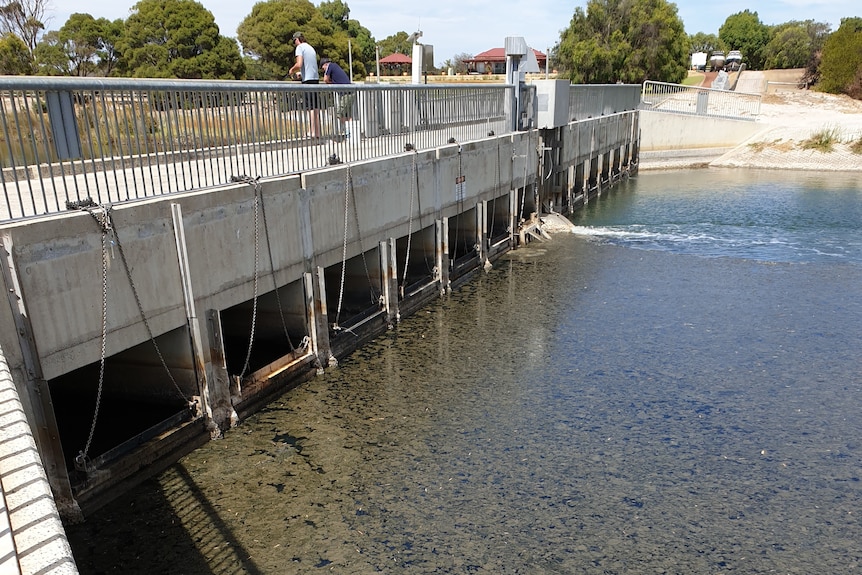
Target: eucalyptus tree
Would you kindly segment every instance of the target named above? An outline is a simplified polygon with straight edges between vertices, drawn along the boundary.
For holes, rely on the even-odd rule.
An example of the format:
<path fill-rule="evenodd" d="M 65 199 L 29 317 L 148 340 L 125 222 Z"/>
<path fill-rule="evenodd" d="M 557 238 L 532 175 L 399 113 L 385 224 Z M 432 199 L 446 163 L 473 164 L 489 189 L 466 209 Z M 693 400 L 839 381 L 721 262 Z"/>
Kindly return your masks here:
<path fill-rule="evenodd" d="M 46 26 L 46 16 L 49 6 L 49 0 L 0 0 L 0 34 L 11 33 L 16 35 L 23 41 L 29 52 L 32 55 Z"/>
<path fill-rule="evenodd" d="M 779 69 L 802 68 L 807 66 L 821 49 L 830 29 L 829 25 L 825 23 L 817 23 L 812 20 L 802 21 L 790 21 L 770 28 L 770 39 L 763 50 L 764 60 L 764 68 L 769 69 Z"/>
<path fill-rule="evenodd" d="M 719 37 L 729 50 L 740 50 L 747 65 L 751 69 L 759 70 L 763 68 L 764 62 L 765 48 L 770 38 L 769 27 L 761 22 L 757 13 L 747 9 L 741 12 L 736 13 L 728 17 L 719 29 Z"/>
<path fill-rule="evenodd" d="M 245 69 L 236 40 L 222 36 L 211 12 L 194 0 L 140 0 L 132 9 L 132 13 L 126 21 L 125 32 L 117 47 L 121 56 L 119 64 L 123 74 L 134 77 L 183 78 L 194 79 L 239 79 L 244 77 Z"/>
<path fill-rule="evenodd" d="M 110 21 L 105 18 L 95 18 L 89 14 L 74 13 L 58 31 L 50 31 L 45 34 L 34 52 L 34 59 L 41 73 L 48 75 L 99 76 L 109 76 L 115 68 L 119 57 L 116 46 L 124 31 L 124 22 L 120 19 Z"/>
<path fill-rule="evenodd" d="M 689 37 L 689 49 L 691 53 L 701 52 L 710 53 L 716 50 L 727 50 L 727 49 L 716 34 L 710 34 L 702 32 L 697 32 Z"/>
<path fill-rule="evenodd" d="M 577 6 L 568 28 L 562 31 L 559 43 L 554 47 L 555 61 L 565 75 L 574 83 L 640 83 L 646 80 L 652 80 L 676 83 L 685 78 L 688 66 L 689 42 L 675 4 L 662 0 L 588 0 L 586 10 Z"/>
<path fill-rule="evenodd" d="M 378 45 L 380 49 L 380 56 L 385 57 L 394 53 L 404 54 L 410 56 L 412 53 L 412 44 L 409 40 L 408 32 L 400 31 L 379 41 Z"/>

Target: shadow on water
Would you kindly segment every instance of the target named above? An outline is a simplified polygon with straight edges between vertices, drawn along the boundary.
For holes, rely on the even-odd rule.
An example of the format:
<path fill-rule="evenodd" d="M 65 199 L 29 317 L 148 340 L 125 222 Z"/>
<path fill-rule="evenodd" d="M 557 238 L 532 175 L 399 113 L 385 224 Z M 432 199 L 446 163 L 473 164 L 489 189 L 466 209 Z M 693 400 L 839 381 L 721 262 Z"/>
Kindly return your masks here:
<path fill-rule="evenodd" d="M 106 518 L 66 527 L 80 573 L 170 574 L 205 575 L 214 573 L 258 575 L 262 572 L 183 465 L 176 464 L 157 479 L 149 480 L 136 489 L 134 499 L 118 499 L 100 511 Z"/>

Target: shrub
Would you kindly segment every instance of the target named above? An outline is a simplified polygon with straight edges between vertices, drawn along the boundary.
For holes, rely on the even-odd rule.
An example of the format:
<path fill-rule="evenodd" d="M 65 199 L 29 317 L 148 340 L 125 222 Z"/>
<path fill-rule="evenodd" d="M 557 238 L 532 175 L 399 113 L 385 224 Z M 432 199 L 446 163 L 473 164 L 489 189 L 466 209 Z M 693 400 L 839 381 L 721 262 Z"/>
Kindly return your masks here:
<path fill-rule="evenodd" d="M 825 153 L 833 151 L 835 144 L 840 143 L 840 132 L 838 128 L 834 127 L 829 127 L 823 129 L 816 133 L 806 140 L 802 141 L 800 145 L 802 149 L 813 149 Z"/>

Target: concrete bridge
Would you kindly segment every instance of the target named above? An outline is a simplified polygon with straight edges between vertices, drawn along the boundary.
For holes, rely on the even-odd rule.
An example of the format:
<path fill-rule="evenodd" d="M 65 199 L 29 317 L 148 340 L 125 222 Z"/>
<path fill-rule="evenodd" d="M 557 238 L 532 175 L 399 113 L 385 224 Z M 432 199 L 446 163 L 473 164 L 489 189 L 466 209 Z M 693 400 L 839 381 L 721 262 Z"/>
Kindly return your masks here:
<path fill-rule="evenodd" d="M 12 420 L 2 426 L 0 468 L 9 524 L 1 541 L 10 572 L 75 573 L 60 519 L 73 522 L 242 420 L 284 390 L 325 369 L 425 304 L 455 288 L 510 249 L 543 237 L 542 219 L 573 210 L 637 170 L 640 86 L 573 86 L 554 80 L 492 87 L 488 99 L 462 85 L 417 97 L 417 87 L 354 87 L 351 139 L 344 139 L 343 118 L 324 108 L 325 142 L 307 142 L 277 127 L 299 125 L 309 111 L 282 103 L 301 101 L 302 89 L 248 82 L 215 86 L 198 83 L 153 84 L 132 93 L 130 85 L 78 84 L 9 87 L 2 119 L 19 118 L 14 94 L 33 89 L 33 101 L 57 99 L 65 112 L 19 125 L 18 133 L 75 119 L 62 137 L 75 151 L 51 149 L 53 156 L 23 160 L 4 160 L 7 218 L 0 226 L 2 276 L 8 304 L 0 307 L 0 392 Z M 119 140 L 123 126 L 157 126 L 172 142 L 157 142 L 151 151 L 90 145 L 98 139 Z M 238 132 L 214 139 L 205 129 L 219 129 L 206 115 L 254 120 L 257 141 L 241 142 Z M 135 109 L 152 115 L 129 123 L 120 115 Z M 187 102 L 218 102 L 188 114 L 182 113 Z M 159 94 L 177 94 L 171 106 L 153 106 Z M 82 124 L 104 126 L 87 136 Z M 457 102 L 473 102 L 468 115 Z M 148 105 L 135 104 L 146 92 Z"/>

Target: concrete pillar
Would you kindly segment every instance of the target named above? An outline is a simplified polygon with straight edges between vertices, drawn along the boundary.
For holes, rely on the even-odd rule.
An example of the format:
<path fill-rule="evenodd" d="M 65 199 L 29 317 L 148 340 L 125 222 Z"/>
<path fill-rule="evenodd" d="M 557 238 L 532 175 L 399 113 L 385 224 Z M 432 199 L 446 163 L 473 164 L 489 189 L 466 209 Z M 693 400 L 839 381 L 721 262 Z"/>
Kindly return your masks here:
<path fill-rule="evenodd" d="M 477 253 L 480 261 L 484 262 L 488 256 L 488 241 L 487 216 L 488 206 L 486 201 L 481 201 L 477 204 L 476 215 L 476 244 L 478 248 Z"/>
<path fill-rule="evenodd" d="M 441 296 L 451 292 L 451 288 L 449 276 L 450 263 L 448 239 L 448 219 L 444 218 L 435 222 L 436 239 L 436 263 L 438 274 L 438 280 L 440 283 L 440 290 Z"/>
<path fill-rule="evenodd" d="M 328 315 L 325 294 L 324 268 L 317 266 L 313 272 L 304 274 L 304 281 L 306 301 L 306 308 L 309 315 L 309 331 L 312 342 L 312 349 L 316 356 L 319 369 L 331 365 L 338 365 L 332 353 L 329 336 Z"/>
<path fill-rule="evenodd" d="M 209 360 L 206 365 L 209 401 L 212 407 L 212 420 L 222 432 L 238 424 L 239 418 L 234 406 L 242 400 L 242 390 L 238 381 L 232 381 L 227 370 L 226 363 L 221 318 L 219 310 L 211 309 L 206 311 L 206 321 L 209 351 Z"/>
<path fill-rule="evenodd" d="M 400 322 L 400 316 L 398 290 L 396 246 L 396 240 L 392 238 L 379 242 L 379 251 L 382 287 L 383 288 L 384 306 L 389 324 Z"/>

